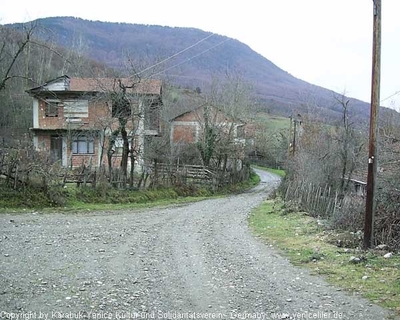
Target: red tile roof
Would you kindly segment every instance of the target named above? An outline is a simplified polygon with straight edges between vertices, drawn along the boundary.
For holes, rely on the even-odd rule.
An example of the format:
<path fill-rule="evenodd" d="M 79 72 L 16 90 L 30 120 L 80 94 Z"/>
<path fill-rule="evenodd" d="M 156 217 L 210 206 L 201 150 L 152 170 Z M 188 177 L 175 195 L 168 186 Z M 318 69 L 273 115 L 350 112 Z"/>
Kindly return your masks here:
<path fill-rule="evenodd" d="M 65 84 L 55 91 L 86 92 L 108 92 L 113 91 L 117 92 L 120 91 L 120 81 L 126 88 L 128 94 L 137 94 L 162 95 L 162 81 L 157 79 L 152 79 L 134 80 L 127 78 L 93 78 L 69 77 L 65 75 L 52 80 L 51 80 L 40 86 L 26 91 L 31 94 L 39 93 L 43 91 L 47 91 L 46 86 L 63 81 Z"/>
<path fill-rule="evenodd" d="M 119 80 L 120 80 L 123 85 L 127 87 L 127 93 L 142 94 L 150 94 L 159 95 L 161 94 L 162 82 L 161 80 L 153 79 L 146 79 L 138 81 L 139 80 L 133 80 L 126 78 L 118 79 L 110 78 L 70 78 L 70 91 L 90 92 L 120 91 Z M 133 88 L 128 88 L 132 86 L 133 84 Z"/>

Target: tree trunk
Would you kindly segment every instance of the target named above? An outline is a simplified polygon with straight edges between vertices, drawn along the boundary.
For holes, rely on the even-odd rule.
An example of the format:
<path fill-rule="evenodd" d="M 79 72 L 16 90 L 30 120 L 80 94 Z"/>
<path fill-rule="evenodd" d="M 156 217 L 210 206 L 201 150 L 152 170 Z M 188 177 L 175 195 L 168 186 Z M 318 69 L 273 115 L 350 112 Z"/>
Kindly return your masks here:
<path fill-rule="evenodd" d="M 112 159 L 114 152 L 113 147 L 114 149 L 116 137 L 118 136 L 119 132 L 119 130 L 115 130 L 115 132 L 114 130 L 109 138 L 109 143 L 107 151 L 107 152 L 108 172 L 110 177 L 110 182 L 112 182 Z"/>
<path fill-rule="evenodd" d="M 121 162 L 121 168 L 123 177 L 123 181 L 126 182 L 127 180 L 127 169 L 128 163 L 129 147 L 129 143 L 126 129 L 124 125 L 122 125 L 121 128 L 121 134 L 123 142 L 123 146 Z"/>

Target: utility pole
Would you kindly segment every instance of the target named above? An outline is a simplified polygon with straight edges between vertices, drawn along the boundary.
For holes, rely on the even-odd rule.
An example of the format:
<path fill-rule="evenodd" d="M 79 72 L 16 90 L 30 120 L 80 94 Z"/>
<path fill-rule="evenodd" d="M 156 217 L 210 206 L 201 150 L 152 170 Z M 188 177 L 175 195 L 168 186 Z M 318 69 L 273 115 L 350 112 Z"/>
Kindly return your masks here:
<path fill-rule="evenodd" d="M 377 171 L 377 147 L 378 125 L 378 121 L 380 98 L 380 79 L 381 57 L 381 0 L 373 0 L 373 45 L 372 68 L 371 104 L 370 117 L 369 146 L 368 171 L 367 185 L 366 204 L 363 247 L 366 249 L 371 248 L 373 241 L 373 232 L 374 214 L 376 205 L 375 198 L 375 192 L 376 188 L 375 183 Z"/>
<path fill-rule="evenodd" d="M 288 118 L 290 119 L 289 134 L 289 151 L 288 149 L 289 156 L 294 156 L 296 152 L 296 146 L 298 143 L 297 138 L 298 134 L 298 130 L 297 125 L 301 125 L 301 120 L 296 119 L 301 117 L 300 113 L 296 115 L 298 116 L 294 116 L 293 114 Z"/>
<path fill-rule="evenodd" d="M 292 154 L 292 149 L 291 151 L 292 143 L 292 116 L 290 116 L 289 119 L 290 120 L 289 124 L 288 141 L 288 156 L 289 158 Z"/>
<path fill-rule="evenodd" d="M 294 118 L 293 121 L 293 140 L 292 145 L 293 149 L 292 153 L 294 157 L 295 154 L 296 148 L 296 143 L 297 127 L 297 119 Z"/>

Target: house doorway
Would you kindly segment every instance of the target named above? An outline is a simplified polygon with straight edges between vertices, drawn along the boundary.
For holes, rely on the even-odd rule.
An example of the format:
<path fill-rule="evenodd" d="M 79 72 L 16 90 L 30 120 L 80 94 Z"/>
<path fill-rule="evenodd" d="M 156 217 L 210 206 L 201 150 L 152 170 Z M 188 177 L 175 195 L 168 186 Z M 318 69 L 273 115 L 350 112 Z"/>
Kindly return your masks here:
<path fill-rule="evenodd" d="M 58 136 L 51 136 L 50 143 L 50 154 L 52 162 L 62 161 L 62 137 Z"/>

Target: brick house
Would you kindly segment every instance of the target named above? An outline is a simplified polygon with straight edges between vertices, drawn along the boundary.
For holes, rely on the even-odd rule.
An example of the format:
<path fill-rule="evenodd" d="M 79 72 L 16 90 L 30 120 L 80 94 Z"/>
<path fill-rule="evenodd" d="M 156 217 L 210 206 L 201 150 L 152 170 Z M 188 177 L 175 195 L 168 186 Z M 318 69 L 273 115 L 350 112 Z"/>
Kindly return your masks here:
<path fill-rule="evenodd" d="M 111 136 L 119 126 L 119 118 L 123 117 L 127 119 L 126 127 L 130 141 L 135 145 L 129 148 L 137 152 L 136 161 L 137 169 L 141 166 L 146 149 L 146 145 L 151 137 L 159 134 L 159 112 L 162 105 L 162 82 L 158 80 L 144 80 L 134 82 L 126 78 L 122 79 L 106 78 L 101 79 L 89 78 L 75 78 L 65 75 L 26 91 L 33 99 L 33 125 L 32 130 L 35 149 L 50 153 L 52 161 L 58 161 L 65 167 L 70 166 L 74 167 L 90 163 L 94 168 L 106 163 L 108 148 Z M 122 139 L 115 135 L 112 150 L 112 166 L 120 166 Z M 122 97 L 124 110 L 121 110 L 121 104 L 116 103 L 116 97 Z"/>
<path fill-rule="evenodd" d="M 214 107 L 206 106 L 202 106 L 190 111 L 189 111 L 177 116 L 170 121 L 170 140 L 172 144 L 180 144 L 195 143 L 199 141 L 205 126 L 205 118 L 208 117 L 209 125 L 217 129 L 221 134 L 230 135 L 236 142 L 244 143 L 244 129 L 245 123 L 240 120 L 236 120 L 230 117 L 220 110 Z"/>
<path fill-rule="evenodd" d="M 242 160 L 246 157 L 245 150 L 246 140 L 244 139 L 245 127 L 245 122 L 229 116 L 218 108 L 206 105 L 204 105 L 190 111 L 181 114 L 170 120 L 170 142 L 173 153 L 183 157 L 185 161 L 196 162 L 196 158 L 193 158 L 193 154 L 187 158 L 188 154 L 185 154 L 185 150 L 194 150 L 189 148 L 197 143 L 204 144 L 206 139 L 203 139 L 206 129 L 206 123 L 208 123 L 208 127 L 212 129 L 213 134 L 217 134 L 216 143 L 213 148 L 216 152 L 213 156 L 215 165 L 219 166 L 220 160 L 218 160 L 222 154 L 228 157 L 224 160 L 226 165 L 230 168 L 234 163 L 239 171 L 242 167 Z"/>

